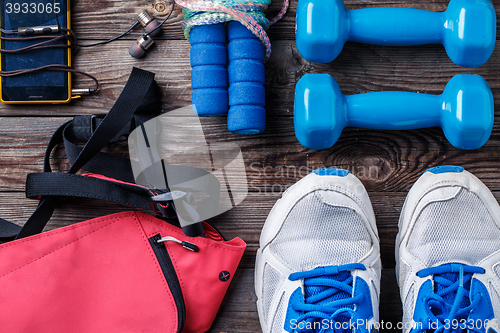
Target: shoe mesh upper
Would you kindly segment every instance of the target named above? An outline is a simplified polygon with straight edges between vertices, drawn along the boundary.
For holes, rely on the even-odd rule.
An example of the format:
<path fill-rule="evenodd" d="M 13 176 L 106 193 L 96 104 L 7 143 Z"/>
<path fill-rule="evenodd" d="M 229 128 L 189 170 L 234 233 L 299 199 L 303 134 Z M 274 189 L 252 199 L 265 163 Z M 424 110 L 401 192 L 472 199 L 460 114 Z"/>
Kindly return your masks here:
<path fill-rule="evenodd" d="M 493 308 L 496 309 L 500 308 L 500 296 L 498 293 L 498 292 L 492 283 L 490 281 L 489 286 L 490 291 L 491 289 L 490 296 Z"/>
<path fill-rule="evenodd" d="M 271 250 L 291 267 L 298 271 L 304 271 L 323 266 L 340 265 L 359 262 L 370 250 L 372 246 L 371 237 L 358 213 L 349 208 L 332 206 L 322 202 L 314 192 L 307 195 L 295 205 L 286 218 L 281 229 L 271 245 Z"/>
<path fill-rule="evenodd" d="M 399 270 L 399 285 L 400 289 L 403 289 L 404 286 L 408 277 L 409 272 L 410 274 L 411 268 L 411 267 L 403 261 L 401 259 L 399 265 L 400 265 Z"/>
<path fill-rule="evenodd" d="M 413 318 L 412 318 L 414 310 L 415 292 L 415 285 L 412 285 L 406 297 L 403 305 L 404 309 L 403 318 L 403 330 L 402 328 L 403 333 L 407 333 L 411 328 L 411 323 Z"/>
<path fill-rule="evenodd" d="M 444 263 L 458 262 L 475 265 L 484 258 L 500 249 L 500 228 L 496 225 L 487 208 L 477 195 L 463 188 L 456 197 L 448 200 L 430 203 L 421 212 L 410 234 L 407 246 L 408 251 L 429 267 Z"/>
<path fill-rule="evenodd" d="M 500 279 L 500 263 L 498 264 L 496 264 L 493 268 L 494 271 L 498 278 Z"/>
<path fill-rule="evenodd" d="M 272 301 L 280 280 L 281 275 L 278 271 L 268 264 L 266 264 L 264 268 L 263 289 L 262 296 L 263 294 L 263 300 L 264 316 L 267 322 L 269 311 Z"/>
<path fill-rule="evenodd" d="M 382 270 L 381 260 L 377 260 L 373 266 L 372 268 L 375 270 L 378 280 L 382 279 L 381 278 L 381 268 Z"/>
<path fill-rule="evenodd" d="M 285 317 L 285 313 L 284 294 L 282 294 L 277 309 L 276 314 L 272 323 L 272 330 L 269 332 L 275 333 L 279 333 L 283 332 L 284 323 Z"/>

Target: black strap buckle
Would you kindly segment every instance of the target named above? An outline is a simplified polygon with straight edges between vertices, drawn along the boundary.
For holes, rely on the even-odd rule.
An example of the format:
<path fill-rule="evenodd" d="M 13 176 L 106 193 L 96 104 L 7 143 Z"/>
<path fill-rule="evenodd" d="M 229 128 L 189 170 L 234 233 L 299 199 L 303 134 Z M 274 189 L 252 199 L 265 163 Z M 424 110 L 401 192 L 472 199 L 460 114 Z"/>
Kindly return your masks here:
<path fill-rule="evenodd" d="M 201 222 L 199 214 L 196 210 L 197 203 L 192 193 L 180 191 L 167 192 L 153 196 L 150 199 L 151 206 L 157 215 L 168 218 L 177 218 L 185 235 L 192 237 L 205 237 L 205 233 L 203 225 Z M 179 210 L 176 210 L 172 201 L 182 199 L 178 204 Z"/>
<path fill-rule="evenodd" d="M 186 196 L 187 194 L 186 192 L 178 191 L 174 191 L 170 192 L 167 192 L 154 195 L 149 200 L 152 209 L 157 215 L 168 218 L 177 218 L 177 213 L 174 206 L 173 202 Z"/>

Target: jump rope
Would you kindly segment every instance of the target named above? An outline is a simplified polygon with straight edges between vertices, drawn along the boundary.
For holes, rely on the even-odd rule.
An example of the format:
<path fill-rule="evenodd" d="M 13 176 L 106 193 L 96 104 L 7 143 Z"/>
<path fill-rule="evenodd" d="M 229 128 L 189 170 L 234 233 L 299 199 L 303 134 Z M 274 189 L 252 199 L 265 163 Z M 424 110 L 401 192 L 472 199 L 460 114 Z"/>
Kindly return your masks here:
<path fill-rule="evenodd" d="M 211 0 L 176 0 L 178 4 L 184 7 L 184 20 L 182 25 L 185 36 L 190 42 L 192 47 L 190 53 L 191 64 L 192 98 L 193 109 L 197 115 L 205 117 L 227 116 L 228 131 L 238 134 L 251 135 L 264 131 L 266 119 L 265 100 L 265 70 L 264 63 L 269 59 L 271 52 L 271 44 L 266 30 L 283 17 L 289 7 L 289 0 L 283 1 L 282 9 L 274 19 L 268 20 L 263 13 L 271 3 L 271 0 Z"/>
<path fill-rule="evenodd" d="M 139 17 L 126 31 L 119 35 L 104 41 L 90 44 L 79 44 L 76 34 L 70 29 L 62 28 L 56 13 L 55 16 L 57 25 L 38 29 L 40 27 L 20 28 L 16 30 L 6 30 L 0 27 L 0 32 L 5 35 L 20 35 L 25 37 L 10 37 L 0 36 L 0 40 L 11 41 L 39 41 L 29 46 L 11 50 L 0 48 L 0 53 L 18 53 L 33 50 L 56 48 L 70 48 L 75 52 L 80 48 L 93 47 L 110 43 L 124 37 L 141 24 L 145 27 L 146 34 L 142 35 L 130 48 L 130 54 L 135 57 L 140 57 L 152 44 L 151 36 L 157 35 L 162 27 L 172 15 L 176 3 L 184 8 L 184 20 L 182 24 L 185 36 L 189 41 L 191 31 L 197 26 L 218 24 L 229 21 L 238 21 L 260 40 L 265 47 L 265 61 L 269 58 L 271 51 L 271 44 L 266 32 L 269 27 L 281 19 L 289 7 L 289 0 L 284 0 L 283 8 L 274 19 L 268 20 L 263 13 L 271 3 L 271 0 L 215 0 L 211 1 L 205 0 L 173 0 L 169 13 L 160 23 L 144 12 Z M 89 90 L 96 93 L 99 89 L 99 82 L 94 76 L 66 65 L 52 64 L 35 68 L 10 71 L 0 71 L 0 77 L 11 77 L 46 70 L 68 72 L 80 74 L 92 79 L 95 84 L 95 88 Z M 47 34 L 62 33 L 62 35 L 52 36 Z M 63 44 L 53 44 L 59 41 L 67 41 Z M 29 36 L 33 34 L 41 34 L 36 36 Z M 53 0 L 55 5 L 58 0 Z"/>

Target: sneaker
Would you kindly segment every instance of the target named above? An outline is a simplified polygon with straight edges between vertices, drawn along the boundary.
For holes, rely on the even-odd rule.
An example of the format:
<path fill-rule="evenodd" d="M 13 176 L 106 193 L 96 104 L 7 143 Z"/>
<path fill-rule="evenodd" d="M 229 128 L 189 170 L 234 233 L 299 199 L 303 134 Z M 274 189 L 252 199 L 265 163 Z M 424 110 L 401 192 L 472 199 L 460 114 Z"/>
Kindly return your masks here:
<path fill-rule="evenodd" d="M 337 328 L 348 328 L 342 332 L 369 332 L 371 326 L 378 322 L 378 309 L 381 267 L 379 243 L 373 210 L 367 193 L 361 182 L 346 170 L 334 169 L 321 169 L 313 172 L 288 189 L 273 207 L 263 228 L 256 263 L 255 287 L 258 299 L 257 305 L 261 326 L 264 333 L 301 332 L 332 332 Z"/>
<path fill-rule="evenodd" d="M 497 319 L 500 314 L 500 208 L 495 198 L 486 186 L 474 176 L 460 167 L 452 166 L 444 166 L 430 169 L 418 180 L 409 192 L 402 211 L 399 223 L 399 231 L 396 243 L 396 270 L 403 308 L 403 332 L 500 332 Z"/>

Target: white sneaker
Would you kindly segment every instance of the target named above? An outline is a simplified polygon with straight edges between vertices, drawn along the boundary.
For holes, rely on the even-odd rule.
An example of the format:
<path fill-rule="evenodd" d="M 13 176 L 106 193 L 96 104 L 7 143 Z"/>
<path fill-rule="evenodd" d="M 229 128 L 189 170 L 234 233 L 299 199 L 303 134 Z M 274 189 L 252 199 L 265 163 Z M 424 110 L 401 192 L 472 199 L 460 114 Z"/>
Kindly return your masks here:
<path fill-rule="evenodd" d="M 500 207 L 490 191 L 480 180 L 460 167 L 446 166 L 430 169 L 417 181 L 408 194 L 399 222 L 399 232 L 396 244 L 396 269 L 404 311 L 404 332 L 500 332 L 498 320 L 500 313 Z"/>
<path fill-rule="evenodd" d="M 345 330 L 355 332 L 369 332 L 371 326 L 378 322 L 378 310 L 381 268 L 379 243 L 374 214 L 369 198 L 361 182 L 346 170 L 332 169 L 321 169 L 313 172 L 287 190 L 274 206 L 267 219 L 260 238 L 260 248 L 257 253 L 255 283 L 259 318 L 264 333 L 301 332 L 330 332 L 337 328 L 358 328 Z"/>

